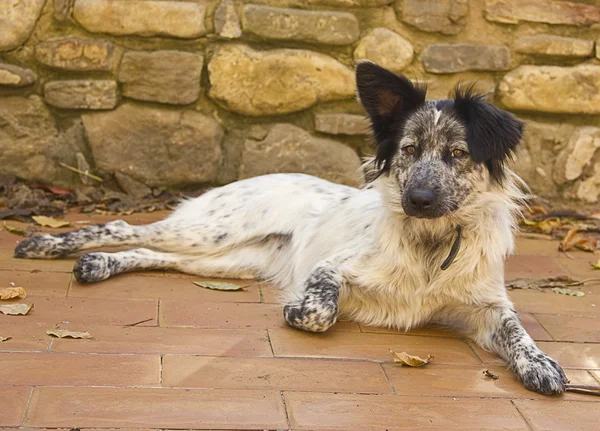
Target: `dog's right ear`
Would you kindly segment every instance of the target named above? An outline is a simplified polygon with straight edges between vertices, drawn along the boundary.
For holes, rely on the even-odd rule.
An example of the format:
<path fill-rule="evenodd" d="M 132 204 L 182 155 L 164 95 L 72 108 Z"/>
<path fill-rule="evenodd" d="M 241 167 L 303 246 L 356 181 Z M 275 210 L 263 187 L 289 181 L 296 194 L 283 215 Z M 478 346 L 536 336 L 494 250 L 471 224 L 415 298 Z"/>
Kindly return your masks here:
<path fill-rule="evenodd" d="M 375 161 L 378 168 L 383 172 L 389 170 L 392 157 L 396 153 L 399 141 L 402 134 L 404 125 L 409 114 L 424 104 L 426 95 L 426 87 L 422 85 L 414 85 L 409 79 L 402 75 L 397 75 L 371 62 L 361 60 L 356 67 L 356 81 L 359 101 L 367 112 L 370 119 L 377 150 Z"/>

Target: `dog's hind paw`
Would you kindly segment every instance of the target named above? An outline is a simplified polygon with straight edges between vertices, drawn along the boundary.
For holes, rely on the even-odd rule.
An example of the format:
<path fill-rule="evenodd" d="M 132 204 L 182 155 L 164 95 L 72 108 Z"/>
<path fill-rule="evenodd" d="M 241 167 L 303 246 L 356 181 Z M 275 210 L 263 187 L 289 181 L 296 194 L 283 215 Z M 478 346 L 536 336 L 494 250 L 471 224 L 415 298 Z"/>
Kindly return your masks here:
<path fill-rule="evenodd" d="M 33 258 L 48 259 L 66 257 L 71 251 L 63 246 L 63 242 L 52 235 L 45 234 L 27 238 L 20 242 L 15 249 L 13 256 L 16 258 Z"/>
<path fill-rule="evenodd" d="M 89 253 L 80 257 L 75 264 L 73 271 L 74 276 L 79 283 L 93 283 L 108 279 L 112 275 L 115 273 L 115 266 L 117 263 L 116 259 L 105 253 Z"/>

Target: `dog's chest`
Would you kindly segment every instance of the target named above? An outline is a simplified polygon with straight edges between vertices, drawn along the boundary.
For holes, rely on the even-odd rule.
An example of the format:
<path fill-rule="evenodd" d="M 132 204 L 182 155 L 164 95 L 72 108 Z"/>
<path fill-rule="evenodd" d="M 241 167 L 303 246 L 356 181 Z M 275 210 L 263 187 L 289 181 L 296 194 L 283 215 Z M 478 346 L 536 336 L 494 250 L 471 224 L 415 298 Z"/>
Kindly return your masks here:
<path fill-rule="evenodd" d="M 451 300 L 445 292 L 432 288 L 431 273 L 424 267 L 400 267 L 377 265 L 363 268 L 351 281 L 340 297 L 340 311 L 342 315 L 367 325 L 388 326 L 406 329 L 425 323 L 441 308 Z"/>

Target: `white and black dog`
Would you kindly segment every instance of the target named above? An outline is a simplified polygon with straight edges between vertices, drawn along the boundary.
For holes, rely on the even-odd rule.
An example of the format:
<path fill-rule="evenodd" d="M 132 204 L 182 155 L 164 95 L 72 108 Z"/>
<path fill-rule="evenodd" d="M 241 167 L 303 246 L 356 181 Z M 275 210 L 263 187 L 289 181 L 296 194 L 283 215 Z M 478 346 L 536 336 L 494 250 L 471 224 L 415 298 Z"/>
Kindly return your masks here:
<path fill-rule="evenodd" d="M 78 282 L 93 283 L 123 272 L 146 269 L 166 269 L 207 276 L 269 279 L 281 286 L 284 318 L 293 327 L 312 332 L 327 331 L 340 317 L 364 324 L 386 326 L 406 330 L 430 323 L 446 325 L 465 331 L 478 345 L 503 357 L 528 389 L 544 394 L 563 393 L 567 380 L 561 367 L 538 348 L 522 326 L 504 287 L 504 259 L 514 249 L 514 234 L 523 198 L 522 181 L 504 165 L 521 140 L 523 124 L 508 112 L 502 111 L 468 90 L 458 90 L 453 100 L 425 101 L 426 89 L 369 62 L 360 62 L 357 67 L 358 96 L 370 118 L 377 156 L 365 165 L 366 186 L 360 190 L 300 174 L 275 174 L 240 181 L 211 191 L 180 206 L 168 219 L 145 226 L 131 226 L 121 220 L 68 233 L 30 237 L 15 249 L 15 258 L 59 258 L 84 249 L 124 245 L 145 247 L 116 253 L 91 253 L 81 256 L 73 269 Z"/>

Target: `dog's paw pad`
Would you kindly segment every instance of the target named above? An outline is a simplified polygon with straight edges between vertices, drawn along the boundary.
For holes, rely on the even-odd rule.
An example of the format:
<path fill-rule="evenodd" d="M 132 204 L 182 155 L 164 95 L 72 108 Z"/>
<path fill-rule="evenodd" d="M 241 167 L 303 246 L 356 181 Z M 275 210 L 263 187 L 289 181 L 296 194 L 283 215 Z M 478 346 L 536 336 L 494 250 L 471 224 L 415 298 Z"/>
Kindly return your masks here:
<path fill-rule="evenodd" d="M 114 259 L 104 253 L 88 253 L 78 259 L 73 269 L 74 276 L 79 283 L 92 283 L 104 280 L 110 277 L 114 272 Z"/>

